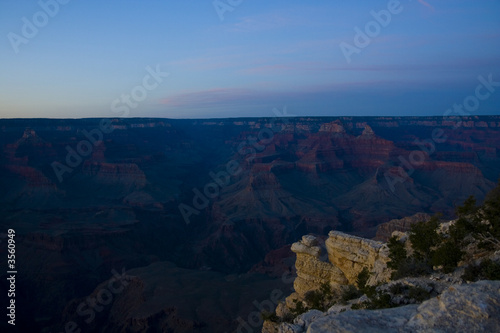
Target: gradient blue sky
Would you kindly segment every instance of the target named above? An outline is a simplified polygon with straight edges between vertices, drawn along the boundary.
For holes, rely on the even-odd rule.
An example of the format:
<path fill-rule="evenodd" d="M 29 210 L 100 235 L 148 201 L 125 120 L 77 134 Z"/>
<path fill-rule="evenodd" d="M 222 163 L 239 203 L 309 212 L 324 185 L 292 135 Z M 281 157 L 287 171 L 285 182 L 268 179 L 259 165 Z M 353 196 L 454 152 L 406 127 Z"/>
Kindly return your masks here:
<path fill-rule="evenodd" d="M 23 16 L 30 21 L 41 8 L 36 0 L 0 0 L 0 118 L 41 117 L 74 118 L 119 116 L 110 108 L 113 101 L 142 83 L 148 65 L 171 74 L 127 115 L 131 117 L 207 118 L 218 117 L 274 116 L 272 109 L 287 106 L 288 114 L 317 116 L 362 115 L 441 115 L 455 103 L 460 103 L 474 91 L 479 82 L 477 77 L 492 74 L 494 81 L 500 81 L 500 0 L 402 0 L 403 12 L 392 16 L 391 23 L 347 64 L 338 43 L 353 43 L 355 26 L 363 29 L 371 19 L 370 11 L 386 9 L 388 1 L 317 1 L 279 0 L 267 1 L 245 0 L 220 20 L 211 0 L 184 1 L 148 0 L 71 1 L 59 7 L 59 12 L 26 44 L 19 45 L 19 52 L 15 54 L 8 37 L 9 32 L 22 35 Z M 482 103 L 475 114 L 500 114 L 500 88 Z"/>

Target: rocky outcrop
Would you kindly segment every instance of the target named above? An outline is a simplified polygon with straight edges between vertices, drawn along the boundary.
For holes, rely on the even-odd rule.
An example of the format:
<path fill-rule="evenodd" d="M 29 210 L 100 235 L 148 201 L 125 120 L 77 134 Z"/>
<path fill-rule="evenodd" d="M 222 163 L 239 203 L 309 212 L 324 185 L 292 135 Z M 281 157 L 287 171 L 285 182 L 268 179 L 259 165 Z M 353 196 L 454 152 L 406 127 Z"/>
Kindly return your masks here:
<path fill-rule="evenodd" d="M 319 130 L 319 132 L 324 132 L 336 134 L 343 134 L 346 132 L 341 122 L 339 121 L 333 121 L 335 122 L 326 123 L 322 124 Z"/>
<path fill-rule="evenodd" d="M 297 270 L 297 277 L 294 282 L 294 289 L 302 299 L 306 292 L 319 288 L 321 284 L 328 283 L 334 286 L 347 284 L 348 281 L 345 275 L 339 268 L 327 261 L 322 261 L 321 259 L 322 250 L 318 245 L 316 237 L 308 235 L 303 237 L 302 240 L 292 245 L 291 250 L 296 253 L 297 257 L 295 265 Z"/>
<path fill-rule="evenodd" d="M 365 127 L 362 133 L 362 136 L 374 136 L 375 134 L 373 130 L 369 125 L 365 125 Z"/>
<path fill-rule="evenodd" d="M 387 246 L 380 242 L 349 235 L 338 231 L 330 231 L 329 237 L 325 242 L 330 262 L 341 270 L 345 275 L 350 284 L 355 284 L 358 274 L 366 267 L 372 274 L 368 283 L 373 285 L 379 282 L 384 282 L 389 280 L 390 276 L 390 270 L 388 270 L 386 265 L 389 260 L 389 251 Z"/>
<path fill-rule="evenodd" d="M 295 286 L 297 292 L 286 299 L 286 307 L 291 310 L 287 313 L 283 306 L 275 313 L 282 321 L 265 327 L 264 332 L 324 333 L 333 332 L 476 332 L 495 332 L 500 330 L 500 281 L 483 281 L 464 285 L 463 268 L 448 274 L 437 272 L 430 275 L 415 277 L 407 277 L 394 281 L 390 280 L 390 271 L 387 267 L 388 257 L 388 249 L 387 244 L 346 234 L 336 231 L 331 231 L 325 243 L 329 262 L 325 265 L 311 265 L 322 258 L 322 248 L 314 236 L 304 236 L 301 241 L 293 244 L 292 249 L 297 255 L 297 277 Z M 371 277 L 368 284 L 378 285 L 375 289 L 379 301 L 384 297 L 386 304 L 384 310 L 355 310 L 356 306 L 373 303 L 372 296 L 365 295 L 345 303 L 339 303 L 340 298 L 329 304 L 330 308 L 325 313 L 310 305 L 318 297 L 307 292 L 317 289 L 319 283 L 330 282 L 326 277 L 332 266 L 343 273 L 346 281 L 342 284 L 356 284 L 359 272 L 368 267 Z M 300 300 L 307 309 L 312 309 L 291 320 L 284 320 L 298 309 L 296 300 Z M 445 232 L 454 221 L 441 224 L 440 232 Z M 396 230 L 392 235 L 401 238 L 408 236 L 403 232 Z M 497 252 L 491 254 L 493 259 L 499 256 Z M 303 276 L 308 276 L 305 284 Z M 312 280 L 311 275 L 318 278 Z M 340 286 L 339 290 L 347 290 Z M 303 260 L 309 260 L 304 265 Z M 318 308 L 325 310 L 324 306 Z"/>
<path fill-rule="evenodd" d="M 342 333 L 385 332 L 389 333 L 404 332 L 498 332 L 500 328 L 500 281 L 481 281 L 476 283 L 464 285 L 452 285 L 439 296 L 426 301 L 419 305 L 410 305 L 392 309 L 376 310 L 345 311 L 339 314 L 331 314 L 320 318 L 311 323 L 307 329 L 307 333 Z"/>
<path fill-rule="evenodd" d="M 417 305 L 408 305 L 408 306 L 384 310 L 368 310 L 348 311 L 338 314 L 330 315 L 319 319 L 312 323 L 307 330 L 301 332 L 314 333 L 365 333 L 384 332 L 389 333 L 410 332 L 399 329 L 411 318 L 412 314 L 416 311 Z"/>
<path fill-rule="evenodd" d="M 303 236 L 301 241 L 294 243 L 290 249 L 296 254 L 295 266 L 297 273 L 297 277 L 294 282 L 295 293 L 289 296 L 286 303 L 289 308 L 294 308 L 293 301 L 297 299 L 304 300 L 308 292 L 318 289 L 323 284 L 329 284 L 333 290 L 340 291 L 345 284 L 356 284 L 357 275 L 366 267 L 372 274 L 368 282 L 371 286 L 389 280 L 390 272 L 386 264 L 388 260 L 388 249 L 385 244 L 335 231 L 330 231 L 329 238 L 325 241 L 326 249 L 322 247 L 317 238 L 311 235 Z"/>

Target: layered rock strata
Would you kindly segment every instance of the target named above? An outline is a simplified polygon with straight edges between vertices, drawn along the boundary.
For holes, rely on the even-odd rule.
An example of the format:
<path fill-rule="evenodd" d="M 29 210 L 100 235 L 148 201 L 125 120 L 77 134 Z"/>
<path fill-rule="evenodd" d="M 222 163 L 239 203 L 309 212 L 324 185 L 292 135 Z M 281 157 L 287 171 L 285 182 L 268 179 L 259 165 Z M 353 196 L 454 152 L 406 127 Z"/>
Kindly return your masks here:
<path fill-rule="evenodd" d="M 355 284 L 358 275 L 365 267 L 370 271 L 371 275 L 368 283 L 372 285 L 389 280 L 390 272 L 386 264 L 389 259 L 387 246 L 383 243 L 361 238 L 336 231 L 331 231 L 328 238 L 325 242 L 326 250 L 320 246 L 317 238 L 310 235 L 303 236 L 302 240 L 293 244 L 291 249 L 297 256 L 296 263 L 297 277 L 294 283 L 294 287 L 298 297 L 302 299 L 307 292 L 319 288 L 322 284 L 327 283 L 335 289 L 339 289 L 339 285 Z"/>
<path fill-rule="evenodd" d="M 326 257 L 324 254 L 322 257 L 322 251 L 315 236 L 308 235 L 303 237 L 302 240 L 292 245 L 291 250 L 296 253 L 297 257 L 295 265 L 297 270 L 297 277 L 294 282 L 294 288 L 299 297 L 303 297 L 306 292 L 319 288 L 320 284 L 328 283 L 333 286 L 338 285 L 343 285 L 349 283 L 345 275 L 339 268 L 327 261 L 322 261 L 321 259 Z"/>
<path fill-rule="evenodd" d="M 389 250 L 386 244 L 376 241 L 362 238 L 350 235 L 337 231 L 330 231 L 329 237 L 325 242 L 330 262 L 341 270 L 345 275 L 350 284 L 355 284 L 358 275 L 365 267 L 370 271 L 371 276 L 367 284 L 374 285 L 380 282 L 385 282 L 390 280 L 390 270 L 386 267 L 389 260 Z"/>

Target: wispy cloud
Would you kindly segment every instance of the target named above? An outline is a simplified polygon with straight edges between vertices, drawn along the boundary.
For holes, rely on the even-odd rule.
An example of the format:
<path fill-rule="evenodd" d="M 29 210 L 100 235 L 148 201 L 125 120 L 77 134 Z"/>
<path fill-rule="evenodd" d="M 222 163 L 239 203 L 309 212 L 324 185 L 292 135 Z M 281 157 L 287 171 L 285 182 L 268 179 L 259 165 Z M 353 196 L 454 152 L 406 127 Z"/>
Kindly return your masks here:
<path fill-rule="evenodd" d="M 304 98 L 305 99 L 309 98 L 313 95 L 333 92 L 350 91 L 356 91 L 361 88 L 379 87 L 385 84 L 399 84 L 393 81 L 375 80 L 363 80 L 365 81 L 345 82 L 305 86 L 297 88 L 281 90 L 242 88 L 219 88 L 186 92 L 173 95 L 159 101 L 161 105 L 168 108 L 199 108 L 220 107 L 249 105 L 269 102 L 270 101 L 288 100 Z"/>
<path fill-rule="evenodd" d="M 209 107 L 223 104 L 226 105 L 232 103 L 246 101 L 259 94 L 255 91 L 250 89 L 228 88 L 216 88 L 212 89 L 189 92 L 178 94 L 172 96 L 161 100 L 161 104 L 162 104 L 168 107 L 183 107 L 187 106 L 192 107 Z"/>
<path fill-rule="evenodd" d="M 228 24 L 224 27 L 229 31 L 234 32 L 260 32 L 285 28 L 307 24 L 303 16 L 287 12 L 279 11 L 281 12 L 274 12 L 242 17 L 238 19 L 238 21 L 232 24 Z"/>
<path fill-rule="evenodd" d="M 418 2 L 425 6 L 429 8 L 433 11 L 435 11 L 435 8 L 431 5 L 425 1 L 423 0 L 418 0 Z"/>
<path fill-rule="evenodd" d="M 284 73 L 295 74 L 308 71 L 312 72 L 339 71 L 366 72 L 391 72 L 414 71 L 422 71 L 453 70 L 457 68 L 466 69 L 476 69 L 484 67 L 498 67 L 499 63 L 498 58 L 477 58 L 469 57 L 443 61 L 423 62 L 417 62 L 410 64 L 406 63 L 380 64 L 375 63 L 359 66 L 355 66 L 343 65 L 337 66 L 325 61 L 311 61 L 291 62 L 284 64 L 270 64 L 254 66 L 249 66 L 237 72 L 246 75 L 252 75 L 273 74 Z"/>

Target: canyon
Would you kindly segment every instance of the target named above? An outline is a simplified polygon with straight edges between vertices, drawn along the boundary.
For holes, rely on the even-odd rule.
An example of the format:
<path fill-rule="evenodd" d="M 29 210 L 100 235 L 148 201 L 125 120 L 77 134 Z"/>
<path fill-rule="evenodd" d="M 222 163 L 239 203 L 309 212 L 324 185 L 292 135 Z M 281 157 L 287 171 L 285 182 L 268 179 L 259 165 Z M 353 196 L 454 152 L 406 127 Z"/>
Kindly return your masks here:
<path fill-rule="evenodd" d="M 333 229 L 337 242 L 327 241 L 326 247 L 335 248 L 343 240 L 335 232 L 384 241 L 394 231 L 406 231 L 414 221 L 441 211 L 444 219 L 453 219 L 455 207 L 473 194 L 480 202 L 500 177 L 500 116 L 471 116 L 459 118 L 427 117 L 332 117 L 254 118 L 190 120 L 126 118 L 109 119 L 109 129 L 89 138 L 88 134 L 103 129 L 100 119 L 0 119 L 0 219 L 2 245 L 8 228 L 16 229 L 17 255 L 22 267 L 18 279 L 19 322 L 31 331 L 62 331 L 66 322 L 75 321 L 88 330 L 107 322 L 121 328 L 139 332 L 160 322 L 174 332 L 232 332 L 255 308 L 253 302 L 265 299 L 272 290 L 280 290 L 284 296 L 290 294 L 293 286 L 284 276 L 296 275 L 294 249 L 290 247 L 308 233 L 324 237 Z M 100 290 L 102 285 L 123 268 L 134 282 L 89 324 L 84 323 L 76 310 L 81 301 Z M 331 269 L 331 279 L 352 281 L 353 277 Z M 374 252 L 372 257 L 374 266 L 380 258 Z M 6 246 L 1 246 L 0 255 L 6 255 Z M 0 293 L 7 286 L 2 282 Z M 326 264 L 318 259 L 317 266 Z"/>

